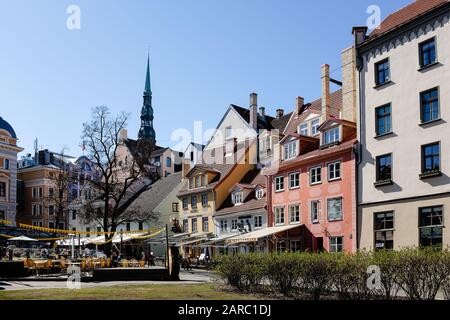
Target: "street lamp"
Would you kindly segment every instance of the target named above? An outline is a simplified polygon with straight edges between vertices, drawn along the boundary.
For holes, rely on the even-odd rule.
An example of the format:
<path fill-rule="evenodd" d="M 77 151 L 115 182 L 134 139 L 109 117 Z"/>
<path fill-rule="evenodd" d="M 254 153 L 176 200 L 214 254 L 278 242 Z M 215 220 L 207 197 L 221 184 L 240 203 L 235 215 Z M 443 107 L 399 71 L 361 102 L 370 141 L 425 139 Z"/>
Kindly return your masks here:
<path fill-rule="evenodd" d="M 71 259 L 74 260 L 75 258 L 75 234 L 69 234 L 69 235 L 71 239 Z"/>

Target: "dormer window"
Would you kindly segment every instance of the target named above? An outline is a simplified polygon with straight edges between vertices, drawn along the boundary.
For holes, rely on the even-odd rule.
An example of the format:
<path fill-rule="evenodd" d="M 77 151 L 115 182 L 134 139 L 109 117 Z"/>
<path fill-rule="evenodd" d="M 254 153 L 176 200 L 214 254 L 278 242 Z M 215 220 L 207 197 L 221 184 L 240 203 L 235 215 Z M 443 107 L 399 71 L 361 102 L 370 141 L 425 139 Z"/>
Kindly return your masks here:
<path fill-rule="evenodd" d="M 306 121 L 305 123 L 301 123 L 299 126 L 299 130 L 298 131 L 300 135 L 302 135 L 307 136 L 308 134 L 308 124 Z"/>
<path fill-rule="evenodd" d="M 229 126 L 225 128 L 225 139 L 230 139 L 232 136 L 232 128 L 233 127 Z"/>
<path fill-rule="evenodd" d="M 258 188 L 257 190 L 256 188 L 255 195 L 256 199 L 258 199 L 258 200 L 263 198 L 264 196 L 264 189 L 262 188 Z"/>
<path fill-rule="evenodd" d="M 318 134 L 319 133 L 318 129 L 320 125 L 320 118 L 316 118 L 311 121 L 311 134 L 314 136 Z"/>
<path fill-rule="evenodd" d="M 297 141 L 291 141 L 293 142 L 286 143 L 284 146 L 284 160 L 287 160 L 295 158 L 297 155 Z"/>
<path fill-rule="evenodd" d="M 323 133 L 323 143 L 321 144 L 326 145 L 333 144 L 339 142 L 340 138 L 340 130 L 339 126 L 338 126 L 328 130 Z"/>
<path fill-rule="evenodd" d="M 206 186 L 207 184 L 207 177 L 206 175 L 202 175 L 201 178 L 201 182 L 202 186 Z"/>
<path fill-rule="evenodd" d="M 243 193 L 244 192 L 241 191 L 233 193 L 232 197 L 233 203 L 234 205 L 238 205 L 243 203 Z"/>

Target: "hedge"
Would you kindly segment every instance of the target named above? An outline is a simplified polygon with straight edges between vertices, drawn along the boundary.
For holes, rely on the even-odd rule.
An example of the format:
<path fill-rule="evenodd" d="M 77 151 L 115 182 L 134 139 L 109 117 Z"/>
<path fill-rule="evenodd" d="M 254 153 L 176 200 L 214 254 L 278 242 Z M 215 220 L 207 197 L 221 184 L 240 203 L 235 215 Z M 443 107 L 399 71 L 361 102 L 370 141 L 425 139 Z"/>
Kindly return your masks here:
<path fill-rule="evenodd" d="M 274 292 L 286 297 L 298 297 L 318 300 L 322 298 L 363 300 L 370 299 L 384 299 L 389 300 L 403 298 L 414 300 L 434 300 L 440 291 L 445 299 L 450 299 L 450 253 L 447 249 L 435 248 L 406 248 L 399 251 L 392 251 L 358 252 L 354 254 L 338 253 L 312 253 L 308 252 L 294 253 L 259 253 L 224 255 L 217 258 L 214 270 L 223 281 L 241 292 Z"/>

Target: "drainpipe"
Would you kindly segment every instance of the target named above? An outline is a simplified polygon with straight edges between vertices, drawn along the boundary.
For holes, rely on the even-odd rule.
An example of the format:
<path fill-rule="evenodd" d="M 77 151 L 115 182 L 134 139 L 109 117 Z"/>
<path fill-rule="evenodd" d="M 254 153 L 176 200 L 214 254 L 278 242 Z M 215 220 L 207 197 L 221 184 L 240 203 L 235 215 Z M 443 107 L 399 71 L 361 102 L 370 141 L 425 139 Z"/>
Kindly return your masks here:
<path fill-rule="evenodd" d="M 360 226 L 359 211 L 359 165 L 361 164 L 362 152 L 362 137 L 362 105 L 363 101 L 362 84 L 361 76 L 362 78 L 362 60 L 359 54 L 359 51 L 355 45 L 356 66 L 358 73 L 358 86 L 359 116 L 359 128 L 357 145 L 353 149 L 356 158 L 355 165 L 355 178 L 356 194 L 355 198 L 356 204 L 356 248 L 358 251 L 360 248 L 360 235 L 359 228 Z"/>

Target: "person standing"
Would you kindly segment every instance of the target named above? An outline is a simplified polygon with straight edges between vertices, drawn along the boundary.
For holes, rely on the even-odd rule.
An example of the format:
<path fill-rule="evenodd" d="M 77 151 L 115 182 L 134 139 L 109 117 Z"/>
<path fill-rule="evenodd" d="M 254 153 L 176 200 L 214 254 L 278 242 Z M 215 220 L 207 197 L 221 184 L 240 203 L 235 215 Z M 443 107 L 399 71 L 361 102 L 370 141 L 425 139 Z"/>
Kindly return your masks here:
<path fill-rule="evenodd" d="M 9 247 L 8 254 L 9 261 L 13 261 L 13 250 L 14 249 L 10 248 Z"/>

